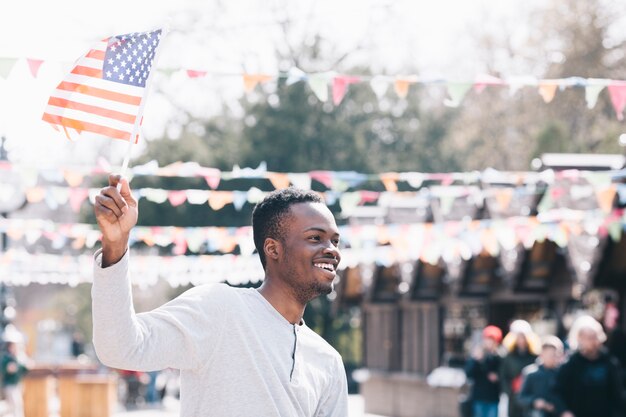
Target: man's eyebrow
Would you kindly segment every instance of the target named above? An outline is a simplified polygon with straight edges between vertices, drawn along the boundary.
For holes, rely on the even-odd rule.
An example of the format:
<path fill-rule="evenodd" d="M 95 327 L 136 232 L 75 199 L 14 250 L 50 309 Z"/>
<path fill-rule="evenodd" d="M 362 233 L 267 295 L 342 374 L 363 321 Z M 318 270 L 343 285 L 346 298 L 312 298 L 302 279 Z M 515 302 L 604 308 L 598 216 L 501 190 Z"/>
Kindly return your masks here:
<path fill-rule="evenodd" d="M 320 227 L 312 226 L 314 227 L 310 227 L 304 230 L 304 232 L 315 231 L 317 231 L 323 233 L 330 233 L 325 229 Z M 339 236 L 339 233 L 334 231 L 333 236 Z"/>

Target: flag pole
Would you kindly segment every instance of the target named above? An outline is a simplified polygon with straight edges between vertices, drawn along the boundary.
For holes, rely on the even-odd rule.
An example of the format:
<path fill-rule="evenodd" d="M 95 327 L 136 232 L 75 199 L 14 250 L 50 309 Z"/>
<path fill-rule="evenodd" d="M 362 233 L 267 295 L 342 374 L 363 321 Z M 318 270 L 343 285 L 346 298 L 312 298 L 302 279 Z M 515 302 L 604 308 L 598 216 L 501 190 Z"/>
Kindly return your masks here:
<path fill-rule="evenodd" d="M 156 65 L 162 48 L 161 49 L 163 39 L 169 30 L 168 25 L 166 25 L 161 30 L 159 42 L 154 58 L 152 61 L 152 67 L 146 81 L 145 91 L 141 101 L 137 116 L 134 124 L 132 133 L 130 137 L 126 153 L 123 160 L 119 176 L 124 177 L 128 168 L 130 157 L 132 150 L 133 141 L 138 142 L 139 129 L 141 125 L 145 103 L 148 95 L 155 70 Z M 118 190 L 122 185 L 118 184 Z"/>

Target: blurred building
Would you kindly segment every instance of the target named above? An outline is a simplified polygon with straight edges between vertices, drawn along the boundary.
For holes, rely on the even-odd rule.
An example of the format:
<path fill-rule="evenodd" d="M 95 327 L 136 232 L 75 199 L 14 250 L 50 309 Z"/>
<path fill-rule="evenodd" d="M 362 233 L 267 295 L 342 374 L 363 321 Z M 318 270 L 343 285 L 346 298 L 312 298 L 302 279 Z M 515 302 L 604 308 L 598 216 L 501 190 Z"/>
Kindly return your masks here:
<path fill-rule="evenodd" d="M 389 204 L 385 207 L 365 207 L 354 211 L 350 219 L 352 224 L 432 223 L 432 233 L 444 233 L 443 228 L 459 228 L 453 233 L 462 234 L 477 228 L 477 221 L 508 221 L 503 233 L 519 233 L 510 219 L 529 217 L 545 222 L 572 219 L 571 227 L 579 230 L 555 230 L 548 234 L 526 230 L 525 242 L 507 246 L 507 236 L 497 236 L 499 251 L 489 248 L 493 237 L 478 234 L 475 244 L 468 253 L 455 254 L 453 250 L 443 250 L 441 256 L 428 259 L 422 255 L 418 261 L 366 267 L 361 265 L 344 270 L 338 289 L 338 304 L 343 305 L 360 305 L 362 309 L 364 368 L 361 387 L 367 413 L 395 416 L 457 416 L 460 387 L 433 387 L 427 383 L 427 376 L 439 367 L 461 367 L 473 343 L 479 343 L 481 329 L 488 324 L 498 325 L 505 333 L 511 320 L 522 318 L 528 320 L 538 333 L 564 336 L 570 318 L 579 310 L 594 307 L 585 304 L 585 295 L 593 291 L 606 291 L 617 295 L 622 316 L 626 313 L 626 239 L 622 238 L 625 176 L 623 156 L 585 156 L 574 161 L 566 156 L 550 155 L 542 158 L 541 172 L 513 173 L 485 172 L 477 184 L 451 184 L 430 188 L 428 197 L 399 205 Z M 618 233 L 611 233 L 608 220 L 617 218 Z M 615 170 L 596 177 L 593 171 Z M 557 227 L 563 228 L 571 223 L 561 222 Z M 614 190 L 605 195 L 599 189 Z M 600 188 L 596 180 L 605 182 Z"/>

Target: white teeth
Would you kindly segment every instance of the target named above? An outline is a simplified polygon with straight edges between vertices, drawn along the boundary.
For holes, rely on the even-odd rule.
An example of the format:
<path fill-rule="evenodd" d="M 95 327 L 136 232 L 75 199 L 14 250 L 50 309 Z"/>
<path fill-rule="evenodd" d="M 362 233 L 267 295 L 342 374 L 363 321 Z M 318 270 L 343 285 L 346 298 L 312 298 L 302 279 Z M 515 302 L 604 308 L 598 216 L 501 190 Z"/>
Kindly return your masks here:
<path fill-rule="evenodd" d="M 332 264 L 320 263 L 315 263 L 314 266 L 331 271 L 334 271 L 334 267 Z"/>

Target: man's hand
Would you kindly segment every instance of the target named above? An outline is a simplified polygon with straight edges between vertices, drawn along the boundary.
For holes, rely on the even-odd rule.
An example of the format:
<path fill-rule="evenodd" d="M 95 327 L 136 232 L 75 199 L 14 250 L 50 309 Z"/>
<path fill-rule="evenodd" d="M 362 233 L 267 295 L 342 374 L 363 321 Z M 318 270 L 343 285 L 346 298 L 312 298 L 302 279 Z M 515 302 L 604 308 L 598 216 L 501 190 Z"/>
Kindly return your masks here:
<path fill-rule="evenodd" d="M 137 223 L 138 215 L 138 205 L 136 199 L 133 197 L 127 180 L 122 178 L 118 175 L 109 175 L 109 186 L 102 189 L 100 193 L 96 198 L 94 210 L 97 222 L 102 233 L 102 267 L 106 267 L 116 263 L 122 258 L 127 248 L 130 231 Z M 120 190 L 117 189 L 118 182 L 121 186 Z"/>
<path fill-rule="evenodd" d="M 533 405 L 535 409 L 541 410 L 545 409 L 547 403 L 546 402 L 546 401 L 540 398 L 534 400 Z"/>

